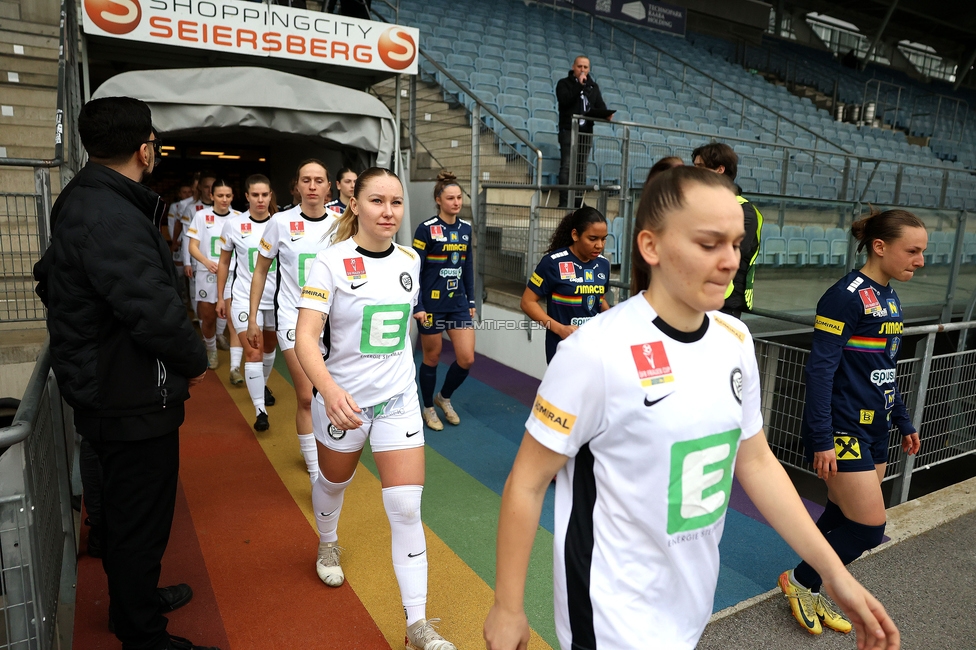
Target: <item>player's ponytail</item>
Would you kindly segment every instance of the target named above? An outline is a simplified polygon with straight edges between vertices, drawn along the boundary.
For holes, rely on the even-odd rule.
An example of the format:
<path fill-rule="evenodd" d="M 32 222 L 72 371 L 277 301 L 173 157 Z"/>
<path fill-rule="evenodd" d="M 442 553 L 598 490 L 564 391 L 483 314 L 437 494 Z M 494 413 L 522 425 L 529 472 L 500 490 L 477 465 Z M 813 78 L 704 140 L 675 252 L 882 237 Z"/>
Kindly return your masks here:
<path fill-rule="evenodd" d="M 359 229 L 358 216 L 352 211 L 352 201 L 346 208 L 332 228 L 322 238 L 326 239 L 334 233 L 333 244 L 349 239 L 357 234 Z M 358 176 L 354 188 L 353 198 L 359 203 L 367 185 L 372 179 L 386 176 L 394 178 L 399 181 L 399 177 L 389 169 L 376 167 L 371 167 Z"/>
<path fill-rule="evenodd" d="M 689 188 L 694 185 L 725 188 L 735 195 L 737 191 L 735 186 L 727 176 L 705 169 L 687 166 L 681 166 L 663 172 L 644 186 L 635 218 L 631 257 L 631 295 L 635 295 L 650 286 L 651 268 L 641 254 L 638 244 L 638 236 L 641 231 L 660 233 L 665 229 L 668 215 L 684 206 L 686 194 Z"/>
<path fill-rule="evenodd" d="M 924 223 L 914 214 L 902 209 L 893 209 L 881 212 L 872 210 L 869 215 L 853 222 L 851 232 L 854 238 L 859 242 L 857 252 L 859 253 L 866 248 L 869 256 L 873 255 L 873 242 L 879 239 L 886 243 L 891 243 L 900 237 L 904 228 L 909 227 L 925 228 Z"/>
<path fill-rule="evenodd" d="M 607 223 L 606 217 L 593 207 L 584 206 L 574 211 L 566 214 L 559 223 L 553 234 L 548 247 L 544 254 L 549 254 L 559 249 L 571 246 L 574 242 L 572 234 L 575 230 L 579 238 L 586 231 L 590 224 L 597 223 Z"/>

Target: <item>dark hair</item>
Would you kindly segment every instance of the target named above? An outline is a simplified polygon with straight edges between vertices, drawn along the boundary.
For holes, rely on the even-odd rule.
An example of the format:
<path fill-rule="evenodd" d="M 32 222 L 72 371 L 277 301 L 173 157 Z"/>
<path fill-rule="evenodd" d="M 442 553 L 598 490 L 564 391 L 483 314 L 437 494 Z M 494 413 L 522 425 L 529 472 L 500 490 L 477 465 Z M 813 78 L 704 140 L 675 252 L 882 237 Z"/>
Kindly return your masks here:
<path fill-rule="evenodd" d="M 337 172 L 335 179 L 337 182 L 342 180 L 343 176 L 347 173 L 357 174 L 354 170 L 349 167 L 343 167 Z"/>
<path fill-rule="evenodd" d="M 358 216 L 351 210 L 351 201 L 333 227 L 323 237 L 323 241 L 334 231 L 335 235 L 332 243 L 338 243 L 354 236 L 358 231 Z M 358 200 L 366 184 L 373 179 L 379 177 L 391 177 L 400 181 L 399 177 L 390 169 L 377 167 L 371 167 L 358 175 L 354 188 L 353 196 Z"/>
<path fill-rule="evenodd" d="M 460 188 L 456 175 L 452 172 L 445 170 L 443 170 L 438 174 L 434 189 L 434 198 L 437 199 L 446 188 L 453 185 Z"/>
<path fill-rule="evenodd" d="M 130 158 L 153 133 L 151 112 L 147 103 L 128 97 L 107 97 L 89 101 L 82 107 L 78 119 L 78 129 L 84 147 L 91 158 L 120 163 Z"/>
<path fill-rule="evenodd" d="M 208 170 L 200 172 L 199 181 L 202 181 L 207 178 L 213 178 L 216 182 L 217 176 L 215 172 Z"/>
<path fill-rule="evenodd" d="M 734 181 L 737 175 L 738 156 L 730 146 L 726 144 L 716 142 L 697 147 L 692 154 L 692 162 L 700 156 L 705 168 L 712 170 L 717 170 L 719 166 L 724 166 L 724 174 Z"/>
<path fill-rule="evenodd" d="M 296 170 L 296 175 L 295 180 L 296 186 L 299 179 L 300 179 L 301 173 L 300 173 L 302 168 L 310 164 L 316 164 L 322 167 L 325 172 L 326 176 L 326 180 L 328 180 L 329 174 L 327 166 L 321 160 L 314 158 L 309 158 L 300 162 Z"/>
<path fill-rule="evenodd" d="M 893 209 L 881 212 L 872 210 L 869 215 L 853 222 L 851 229 L 852 236 L 859 241 L 857 252 L 859 253 L 866 248 L 869 256 L 874 254 L 872 242 L 879 239 L 886 243 L 891 243 L 900 237 L 904 228 L 909 227 L 925 228 L 924 223 L 913 213 L 900 209 Z"/>
<path fill-rule="evenodd" d="M 639 233 L 644 230 L 658 233 L 664 230 L 666 215 L 684 206 L 687 190 L 694 185 L 725 188 L 736 195 L 736 186 L 724 175 L 720 175 L 708 170 L 689 166 L 682 166 L 670 169 L 660 174 L 644 187 L 636 213 L 631 258 L 631 295 L 636 294 L 649 286 L 651 269 L 640 253 L 637 242 Z"/>
<path fill-rule="evenodd" d="M 684 166 L 684 162 L 682 158 L 675 156 L 668 156 L 659 160 L 650 168 L 645 181 L 645 185 L 658 175 L 666 171 L 675 167 Z"/>
<path fill-rule="evenodd" d="M 229 188 L 233 193 L 233 186 L 229 182 L 222 178 L 218 178 L 220 179 L 216 179 L 211 187 L 211 194 L 215 190 L 220 187 L 225 187 Z"/>
<path fill-rule="evenodd" d="M 605 216 L 593 207 L 585 206 L 565 215 L 560 221 L 553 234 L 545 254 L 551 253 L 559 249 L 570 246 L 574 243 L 572 236 L 574 230 L 579 237 L 585 232 L 590 224 L 597 223 L 607 223 Z"/>
<path fill-rule="evenodd" d="M 251 187 L 256 184 L 264 184 L 268 185 L 270 190 L 270 181 L 265 175 L 261 174 L 253 174 L 245 180 L 245 192 L 249 192 Z"/>

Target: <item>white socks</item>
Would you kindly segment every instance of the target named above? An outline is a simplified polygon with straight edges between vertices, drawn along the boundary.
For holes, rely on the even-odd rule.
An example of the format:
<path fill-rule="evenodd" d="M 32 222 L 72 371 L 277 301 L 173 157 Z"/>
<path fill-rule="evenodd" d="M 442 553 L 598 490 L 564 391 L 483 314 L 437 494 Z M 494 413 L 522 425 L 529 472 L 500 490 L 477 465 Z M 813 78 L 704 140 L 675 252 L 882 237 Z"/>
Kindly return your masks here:
<path fill-rule="evenodd" d="M 211 352 L 216 351 L 217 347 L 216 346 L 216 336 L 214 336 L 209 338 L 205 337 L 203 338 L 205 345 L 206 351 Z"/>
<path fill-rule="evenodd" d="M 264 391 L 265 385 L 262 362 L 246 362 L 244 365 L 244 373 L 246 386 L 250 397 L 255 408 L 255 416 L 262 412 L 266 412 Z"/>
<path fill-rule="evenodd" d="M 271 373 L 273 369 L 273 365 L 275 360 L 276 352 L 272 350 L 272 352 L 263 354 L 263 370 L 265 381 L 269 378 Z"/>
<path fill-rule="evenodd" d="M 320 473 L 312 485 L 311 499 L 320 537 L 320 542 L 325 543 L 338 541 L 337 532 L 338 521 L 343 501 L 344 492 L 346 488 L 352 481 L 352 477 L 342 483 L 336 484 L 329 481 Z"/>
<path fill-rule="evenodd" d="M 308 434 L 298 434 L 298 438 L 301 452 L 304 458 L 313 488 L 319 474 L 317 450 L 314 434 L 310 433 Z"/>
<path fill-rule="evenodd" d="M 423 485 L 407 485 L 383 488 L 382 493 L 384 505 L 391 527 L 392 549 L 392 561 L 407 619 L 407 627 L 425 617 L 425 609 L 427 594 L 428 563 L 425 535 L 421 518 L 421 500 Z"/>
<path fill-rule="evenodd" d="M 223 334 L 227 326 L 227 320 L 224 318 L 219 318 L 219 316 L 216 320 L 216 334 L 219 335 Z"/>
<path fill-rule="evenodd" d="M 243 357 L 243 347 L 235 347 L 231 346 L 229 351 L 230 355 L 230 368 L 240 368 Z"/>

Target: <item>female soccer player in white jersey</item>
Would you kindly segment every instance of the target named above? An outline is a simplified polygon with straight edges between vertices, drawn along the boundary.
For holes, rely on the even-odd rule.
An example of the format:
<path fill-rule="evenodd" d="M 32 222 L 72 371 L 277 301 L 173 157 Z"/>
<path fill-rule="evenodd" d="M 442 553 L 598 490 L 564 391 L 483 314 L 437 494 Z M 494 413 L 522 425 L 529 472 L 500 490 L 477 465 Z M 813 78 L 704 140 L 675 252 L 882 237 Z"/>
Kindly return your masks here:
<path fill-rule="evenodd" d="M 257 173 L 246 179 L 245 194 L 249 207 L 248 211 L 225 222 L 221 240 L 221 252 L 218 270 L 218 288 L 221 292 L 217 313 L 235 324 L 244 355 L 244 379 L 255 409 L 256 419 L 254 426 L 255 431 L 265 431 L 270 427 L 266 407 L 274 405 L 274 398 L 265 384 L 273 368 L 276 344 L 274 312 L 274 296 L 277 268 L 273 262 L 269 271 L 270 281 L 266 282 L 257 313 L 258 327 L 264 332 L 260 347 L 252 347 L 246 336 L 250 307 L 249 303 L 252 274 L 259 256 L 259 243 L 272 216 L 274 207 L 269 178 Z M 229 277 L 232 283 L 229 295 L 223 292 L 224 282 Z M 228 309 L 225 305 L 225 298 L 231 303 Z M 235 271 L 231 274 L 232 260 Z"/>
<path fill-rule="evenodd" d="M 409 332 L 411 313 L 418 300 L 420 260 L 415 251 L 392 243 L 403 217 L 403 188 L 397 176 L 387 169 L 371 168 L 358 177 L 353 197 L 338 224 L 333 245 L 318 254 L 300 300 L 296 350 L 302 365 L 318 391 L 312 406 L 321 473 L 313 488 L 313 504 L 321 535 L 317 570 L 325 583 L 337 587 L 343 582 L 336 531 L 345 488 L 351 481 L 368 436 L 383 486 L 383 502 L 391 526 L 393 563 L 407 620 L 407 648 L 411 650 L 455 650 L 455 646 L 441 637 L 426 618 L 427 572 L 426 542 L 420 512 L 425 470 L 424 439 Z M 325 354 L 319 350 L 326 324 Z"/>
<path fill-rule="evenodd" d="M 343 214 L 353 194 L 357 176 L 356 172 L 346 166 L 338 172 L 336 179 L 336 189 L 339 196 L 325 205 L 326 209 L 332 213 L 338 218 Z"/>
<path fill-rule="evenodd" d="M 722 176 L 687 166 L 666 171 L 645 187 L 636 216 L 631 298 L 592 319 L 560 344 L 539 388 L 520 449 L 504 490 L 499 523 L 495 601 L 483 629 L 489 650 L 524 649 L 530 635 L 522 604 L 526 571 L 546 489 L 556 471 L 554 566 L 556 631 L 562 649 L 694 649 L 711 614 L 719 567 L 719 547 L 734 474 L 758 509 L 787 542 L 824 577 L 824 583 L 856 624 L 859 648 L 893 648 L 899 645 L 899 632 L 878 601 L 854 580 L 808 515 L 788 477 L 767 446 L 762 427 L 758 370 L 751 335 L 740 320 L 714 312 L 724 304 L 724 293 L 739 264 L 739 248 L 745 225 L 732 183 Z"/>
<path fill-rule="evenodd" d="M 195 288 L 196 263 L 189 253 L 189 245 L 190 239 L 186 233 L 190 226 L 196 213 L 211 206 L 213 202 L 211 192 L 212 186 L 216 179 L 214 174 L 207 172 L 202 172 L 196 187 L 194 199 L 184 206 L 180 214 L 180 220 L 175 227 L 181 243 L 181 253 L 184 274 L 188 281 L 191 305 L 195 314 L 199 317 L 197 311 L 198 298 Z"/>
<path fill-rule="evenodd" d="M 233 190 L 225 180 L 216 180 L 212 185 L 213 206 L 196 212 L 186 234 L 190 241 L 189 250 L 192 257 L 197 261 L 198 265 L 194 283 L 198 301 L 198 315 L 201 320 L 201 331 L 207 351 L 210 369 L 215 369 L 219 366 L 216 343 L 217 325 L 216 304 L 218 300 L 217 285 L 217 274 L 220 255 L 221 235 L 225 222 L 232 217 L 240 214 L 232 209 Z"/>
<path fill-rule="evenodd" d="M 259 242 L 259 255 L 255 264 L 250 292 L 247 337 L 252 347 L 262 348 L 262 333 L 257 319 L 266 286 L 267 276 L 273 262 L 277 261 L 277 275 L 274 295 L 275 319 L 278 344 L 284 355 L 297 397 L 296 424 L 299 443 L 313 485 L 318 469 L 311 414 L 312 384 L 305 375 L 294 351 L 299 298 L 315 255 L 329 244 L 327 234 L 336 221 L 324 208 L 326 189 L 328 185 L 328 171 L 322 162 L 311 159 L 301 162 L 297 172 L 297 189 L 301 197 L 299 205 L 274 215 Z"/>

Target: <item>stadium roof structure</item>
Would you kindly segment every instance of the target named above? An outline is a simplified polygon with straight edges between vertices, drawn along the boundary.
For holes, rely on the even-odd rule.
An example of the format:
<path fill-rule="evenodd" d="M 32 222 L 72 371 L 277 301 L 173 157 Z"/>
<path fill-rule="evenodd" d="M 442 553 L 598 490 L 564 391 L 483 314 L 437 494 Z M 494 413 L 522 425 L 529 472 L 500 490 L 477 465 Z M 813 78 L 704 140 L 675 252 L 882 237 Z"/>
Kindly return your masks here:
<path fill-rule="evenodd" d="M 360 150 L 374 157 L 372 164 L 388 168 L 393 160 L 395 144 L 393 115 L 377 97 L 353 89 L 261 67 L 221 68 L 226 74 L 214 75 L 212 68 L 193 68 L 131 71 L 114 76 L 100 85 L 92 97 L 129 96 L 143 100 L 151 106 L 154 127 L 168 137 L 180 137 L 214 129 L 242 130 L 249 129 L 321 138 L 335 144 Z"/>
<path fill-rule="evenodd" d="M 976 4 L 971 0 L 864 0 L 857 2 L 846 0 L 793 0 L 787 4 L 799 9 L 828 15 L 854 24 L 869 38 L 874 39 L 880 29 L 884 41 L 896 41 L 907 40 L 931 46 L 940 56 L 965 64 L 976 50 Z"/>

